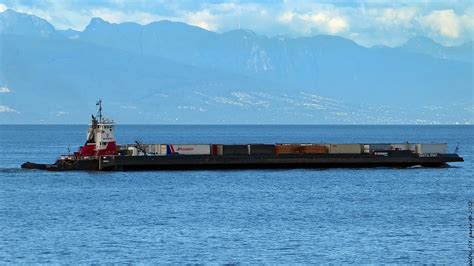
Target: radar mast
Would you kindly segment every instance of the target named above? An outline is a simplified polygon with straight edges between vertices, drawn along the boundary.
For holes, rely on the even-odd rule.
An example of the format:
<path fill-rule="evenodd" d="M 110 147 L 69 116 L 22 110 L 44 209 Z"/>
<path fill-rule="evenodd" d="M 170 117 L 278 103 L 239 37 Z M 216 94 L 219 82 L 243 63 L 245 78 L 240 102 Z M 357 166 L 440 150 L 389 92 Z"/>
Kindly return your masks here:
<path fill-rule="evenodd" d="M 98 120 L 99 118 L 99 123 L 102 123 L 102 103 L 101 99 L 99 99 L 96 104 L 97 108 L 98 108 L 97 112 Z"/>

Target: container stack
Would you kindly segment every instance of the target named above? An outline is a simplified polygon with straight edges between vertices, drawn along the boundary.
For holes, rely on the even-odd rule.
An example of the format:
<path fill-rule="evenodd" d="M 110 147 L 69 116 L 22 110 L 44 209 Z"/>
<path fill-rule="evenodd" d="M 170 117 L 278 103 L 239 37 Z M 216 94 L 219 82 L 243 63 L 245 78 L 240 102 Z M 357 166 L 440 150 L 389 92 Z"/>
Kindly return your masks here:
<path fill-rule="evenodd" d="M 416 152 L 416 153 L 423 154 L 443 154 L 447 153 L 447 144 L 443 143 L 445 144 L 416 144 L 415 148 Z"/>
<path fill-rule="evenodd" d="M 334 154 L 359 154 L 362 152 L 363 146 L 359 144 L 330 144 L 329 147 L 329 153 Z"/>
<path fill-rule="evenodd" d="M 211 145 L 207 144 L 170 144 L 169 147 L 168 151 L 172 154 L 197 155 L 210 155 L 211 153 Z"/>
<path fill-rule="evenodd" d="M 249 153 L 248 145 L 223 145 L 223 155 L 248 155 Z"/>
<path fill-rule="evenodd" d="M 249 144 L 248 147 L 249 154 L 256 155 L 271 155 L 275 154 L 275 145 L 263 144 Z"/>
<path fill-rule="evenodd" d="M 279 155 L 282 154 L 323 154 L 328 153 L 328 149 L 327 145 L 313 144 L 279 144 L 275 145 L 275 154 Z"/>
<path fill-rule="evenodd" d="M 118 148 L 122 153 L 130 156 L 151 155 L 159 156 L 176 155 L 211 155 L 215 156 L 228 155 L 280 155 L 303 154 L 370 154 L 380 152 L 409 152 L 419 154 L 443 154 L 447 153 L 447 144 L 414 144 L 406 143 L 384 144 L 313 144 L 254 144 L 234 145 L 212 144 L 155 144 L 123 145 Z"/>

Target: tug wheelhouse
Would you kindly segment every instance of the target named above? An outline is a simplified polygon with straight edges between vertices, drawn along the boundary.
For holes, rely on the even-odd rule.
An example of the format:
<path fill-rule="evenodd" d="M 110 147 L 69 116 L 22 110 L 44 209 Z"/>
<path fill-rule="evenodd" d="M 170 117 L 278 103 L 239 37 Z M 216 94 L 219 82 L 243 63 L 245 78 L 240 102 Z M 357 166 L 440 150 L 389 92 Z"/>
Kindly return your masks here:
<path fill-rule="evenodd" d="M 84 145 L 80 147 L 78 152 L 74 153 L 77 157 L 94 156 L 113 155 L 117 155 L 117 149 L 116 140 L 114 134 L 114 121 L 106 118 L 102 118 L 102 102 L 100 99 L 96 104 L 98 108 L 97 117 L 92 114 L 92 120 L 87 132 L 87 139 Z"/>

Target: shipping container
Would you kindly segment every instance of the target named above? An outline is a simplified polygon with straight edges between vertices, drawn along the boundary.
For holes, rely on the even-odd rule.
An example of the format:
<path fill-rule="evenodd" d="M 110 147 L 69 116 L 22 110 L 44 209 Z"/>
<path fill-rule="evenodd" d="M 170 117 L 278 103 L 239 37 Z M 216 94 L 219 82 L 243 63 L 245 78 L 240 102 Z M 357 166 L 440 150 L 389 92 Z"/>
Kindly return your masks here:
<path fill-rule="evenodd" d="M 217 149 L 218 151 L 217 145 L 218 144 L 211 144 L 211 155 L 218 155 L 217 152 L 218 154 Z"/>
<path fill-rule="evenodd" d="M 211 154 L 214 155 L 223 155 L 223 145 L 221 144 L 212 144 L 211 147 Z"/>
<path fill-rule="evenodd" d="M 269 155 L 274 154 L 275 150 L 275 145 L 261 144 L 249 144 L 248 146 L 249 150 L 249 154 L 260 155 Z"/>
<path fill-rule="evenodd" d="M 138 151 L 136 147 L 128 147 L 127 150 L 127 155 L 132 156 L 136 156 L 138 155 Z"/>
<path fill-rule="evenodd" d="M 143 153 L 144 150 L 147 155 L 166 155 L 166 145 L 154 144 L 141 144 L 139 145 L 127 145 L 127 149 L 131 147 L 133 147 L 137 149 L 138 151 Z M 162 150 L 161 146 L 164 146 L 164 150 Z"/>
<path fill-rule="evenodd" d="M 161 144 L 160 147 L 160 153 L 158 154 L 165 156 L 163 155 L 168 155 L 171 153 L 168 153 L 168 145 L 164 144 Z"/>
<path fill-rule="evenodd" d="M 416 146 L 415 144 L 403 143 L 399 144 L 391 144 L 391 146 L 390 150 L 408 150 L 414 152 L 415 152 Z"/>
<path fill-rule="evenodd" d="M 416 152 L 418 153 L 425 154 L 433 153 L 446 154 L 447 152 L 447 144 L 417 144 Z"/>
<path fill-rule="evenodd" d="M 279 144 L 275 145 L 275 154 L 315 154 L 328 153 L 328 148 L 326 145 L 316 144 Z"/>
<path fill-rule="evenodd" d="M 382 151 L 386 151 L 391 150 L 391 144 L 386 144 L 378 143 L 376 144 L 367 144 L 365 145 L 369 145 L 369 151 L 371 152 Z M 364 148 L 365 150 L 365 147 Z"/>
<path fill-rule="evenodd" d="M 152 144 L 142 144 L 138 146 L 137 147 L 137 148 L 142 149 L 148 154 L 152 154 L 155 153 L 155 146 Z"/>
<path fill-rule="evenodd" d="M 223 154 L 226 155 L 248 155 L 248 145 L 223 145 Z"/>
<path fill-rule="evenodd" d="M 301 149 L 301 145 L 293 144 L 278 144 L 276 145 L 275 146 L 275 154 L 299 154 Z"/>
<path fill-rule="evenodd" d="M 153 150 L 154 146 L 151 144 L 144 144 L 140 145 L 140 149 L 141 147 L 147 154 L 154 153 L 154 148 Z"/>
<path fill-rule="evenodd" d="M 364 144 L 363 147 L 363 153 L 370 153 L 370 145 L 366 144 Z"/>
<path fill-rule="evenodd" d="M 328 153 L 329 151 L 328 147 L 325 145 L 317 145 L 313 144 L 315 145 L 302 145 L 301 149 L 301 153 L 306 154 L 315 154 Z"/>
<path fill-rule="evenodd" d="M 150 144 L 148 145 L 147 154 L 150 155 L 166 155 L 166 153 L 163 154 L 161 149 L 161 145 L 159 144 Z"/>
<path fill-rule="evenodd" d="M 330 144 L 329 147 L 329 153 L 334 154 L 359 154 L 362 152 L 363 146 L 362 146 L 359 144 Z"/>
<path fill-rule="evenodd" d="M 170 144 L 169 147 L 171 154 L 175 154 L 194 155 L 210 155 L 211 153 L 211 145 L 205 144 Z"/>

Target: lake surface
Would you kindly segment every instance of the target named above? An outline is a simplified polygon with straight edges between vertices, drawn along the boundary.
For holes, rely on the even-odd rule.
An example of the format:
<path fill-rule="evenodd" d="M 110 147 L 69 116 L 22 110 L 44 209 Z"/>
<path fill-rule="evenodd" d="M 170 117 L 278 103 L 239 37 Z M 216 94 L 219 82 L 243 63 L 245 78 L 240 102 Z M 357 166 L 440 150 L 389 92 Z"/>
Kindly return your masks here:
<path fill-rule="evenodd" d="M 473 179 L 474 126 L 156 126 L 120 125 L 115 128 L 118 142 L 124 144 L 139 140 L 145 143 L 235 143 L 334 142 L 338 143 L 365 142 L 447 142 L 451 153 L 458 142 L 465 162 L 452 164 L 451 168 L 372 169 L 192 171 L 118 172 L 67 172 L 59 173 L 18 169 L 24 161 L 51 163 L 61 154 L 76 150 L 85 140 L 87 126 L 33 126 L 1 125 L 0 131 L 0 263 L 151 263 L 155 262 L 176 263 L 424 263 L 466 264 L 468 256 L 468 202 L 474 200 Z"/>

